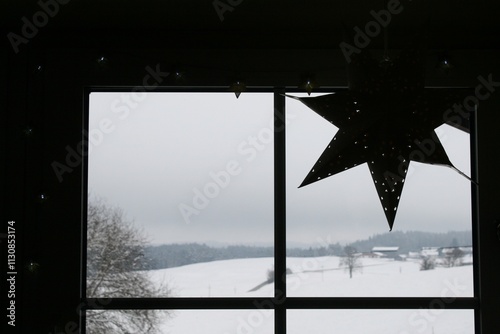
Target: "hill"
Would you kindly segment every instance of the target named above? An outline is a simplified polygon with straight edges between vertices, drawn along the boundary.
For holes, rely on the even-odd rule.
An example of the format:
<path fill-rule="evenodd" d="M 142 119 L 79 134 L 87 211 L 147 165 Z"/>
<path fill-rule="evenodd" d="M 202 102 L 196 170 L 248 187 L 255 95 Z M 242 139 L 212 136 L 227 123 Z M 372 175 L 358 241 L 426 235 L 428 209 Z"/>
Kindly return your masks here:
<path fill-rule="evenodd" d="M 407 261 L 403 262 L 386 259 L 363 259 L 363 270 L 355 274 L 352 279 L 339 265 L 339 258 L 334 256 L 307 258 L 289 258 L 288 263 L 293 273 L 288 276 L 288 295 L 295 297 L 430 297 L 443 298 L 470 297 L 473 293 L 473 279 L 472 266 L 467 266 L 420 271 L 418 262 Z M 330 333 L 334 327 L 338 333 L 362 333 L 385 334 L 414 333 L 441 333 L 470 334 L 474 332 L 474 310 L 444 310 L 440 309 L 422 310 L 387 310 L 289 310 L 288 329 L 289 333 Z M 274 293 L 274 284 L 267 284 L 255 291 L 249 291 L 266 279 L 266 273 L 273 265 L 273 258 L 258 258 L 217 261 L 190 265 L 174 268 L 150 271 L 151 277 L 155 280 L 171 282 L 175 297 L 271 297 Z M 265 309 L 252 310 L 191 310 L 173 311 L 173 317 L 169 318 L 162 327 L 164 333 L 176 334 L 181 333 L 242 333 L 265 334 L 273 333 L 273 312 Z"/>
<path fill-rule="evenodd" d="M 406 254 L 411 251 L 412 252 L 420 251 L 424 247 L 438 247 L 461 246 L 472 246 L 472 235 L 471 231 L 452 231 L 445 233 L 434 233 L 415 231 L 402 232 L 400 231 L 396 231 L 372 236 L 365 240 L 360 240 L 349 244 L 361 252 L 369 252 L 373 247 L 380 246 L 399 246 L 399 254 Z"/>
<path fill-rule="evenodd" d="M 183 244 L 169 244 L 146 247 L 145 256 L 149 262 L 149 269 L 159 269 L 177 267 L 191 264 L 223 260 L 253 258 L 273 257 L 274 253 L 274 247 L 238 245 L 232 245 L 215 247 L 197 243 L 187 243 Z M 359 240 L 349 244 L 360 252 L 369 252 L 375 246 L 399 246 L 399 254 L 406 254 L 410 252 L 418 252 L 424 247 L 471 246 L 471 231 L 452 231 L 445 233 L 432 233 L 415 231 L 403 232 L 397 231 L 372 236 L 365 240 Z M 305 257 L 338 256 L 343 255 L 343 245 L 337 243 L 328 245 L 328 247 L 291 248 L 287 249 L 287 257 Z"/>

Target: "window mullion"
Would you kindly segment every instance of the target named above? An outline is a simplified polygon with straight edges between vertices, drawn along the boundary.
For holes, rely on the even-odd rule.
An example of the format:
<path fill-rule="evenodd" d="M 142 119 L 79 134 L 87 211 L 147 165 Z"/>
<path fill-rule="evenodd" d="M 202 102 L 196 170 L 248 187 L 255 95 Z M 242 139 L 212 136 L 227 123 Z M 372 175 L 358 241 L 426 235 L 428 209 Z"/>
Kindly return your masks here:
<path fill-rule="evenodd" d="M 274 247 L 275 261 L 275 334 L 286 334 L 286 310 L 285 306 L 286 294 L 286 197 L 285 199 L 286 189 L 285 158 L 285 104 L 284 89 L 278 87 L 274 92 L 274 166 L 275 208 L 275 224 L 274 237 L 275 243 Z"/>
<path fill-rule="evenodd" d="M 479 205 L 478 200 L 478 184 L 471 182 L 471 201 L 472 199 L 471 208 L 473 253 L 473 268 L 474 296 L 477 300 L 481 295 L 479 280 L 480 276 L 480 265 L 481 267 L 479 249 L 479 214 L 478 209 Z M 477 104 L 474 111 L 470 113 L 470 157 L 471 179 L 479 183 L 478 176 L 478 170 L 477 163 L 478 159 L 477 152 L 477 129 L 476 124 L 477 118 Z M 481 333 L 481 317 L 480 308 L 476 307 L 474 311 L 475 317 L 475 333 Z"/>

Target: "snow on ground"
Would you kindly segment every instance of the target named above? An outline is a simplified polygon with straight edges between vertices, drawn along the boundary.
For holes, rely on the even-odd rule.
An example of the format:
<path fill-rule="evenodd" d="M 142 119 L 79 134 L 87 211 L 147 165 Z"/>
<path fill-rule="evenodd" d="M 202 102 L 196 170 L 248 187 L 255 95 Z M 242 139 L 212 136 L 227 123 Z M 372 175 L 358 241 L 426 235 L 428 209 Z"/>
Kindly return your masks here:
<path fill-rule="evenodd" d="M 178 297 L 241 297 L 248 296 L 247 292 L 259 284 L 266 280 L 267 269 L 273 269 L 273 258 L 259 258 L 257 259 L 248 259 L 226 260 L 201 263 L 159 270 L 152 271 L 154 280 L 162 281 L 168 284 L 172 287 L 174 295 Z M 250 296 L 270 297 L 275 293 L 270 289 L 262 289 L 255 292 Z"/>
<path fill-rule="evenodd" d="M 352 280 L 344 269 L 339 267 L 339 257 L 319 257 L 317 258 L 287 258 L 287 266 L 293 273 L 287 277 L 288 296 L 295 297 L 436 297 L 428 310 L 289 310 L 287 317 L 287 332 L 291 334 L 308 332 L 349 334 L 360 333 L 387 334 L 415 334 L 419 333 L 440 334 L 473 334 L 473 310 L 442 310 L 442 304 L 451 302 L 455 297 L 471 297 L 473 293 L 472 266 L 466 266 L 420 271 L 419 262 L 362 258 L 362 271 L 354 271 Z M 241 259 L 209 262 L 159 270 L 151 271 L 152 277 L 156 280 L 166 282 L 172 287 L 174 296 L 181 297 L 270 297 L 274 294 L 274 284 L 268 284 L 255 291 L 249 291 L 267 280 L 267 271 L 273 269 L 273 258 L 260 258 L 258 259 Z M 176 334 L 180 333 L 227 334 L 261 334 L 274 332 L 273 311 L 253 309 L 251 310 L 213 310 L 209 311 L 175 310 L 173 316 L 161 327 L 164 333 Z"/>
<path fill-rule="evenodd" d="M 288 265 L 295 274 L 291 276 L 288 283 L 289 287 L 288 296 L 301 297 L 426 297 L 442 296 L 441 294 L 469 297 L 473 297 L 473 286 L 472 281 L 473 277 L 472 266 L 445 268 L 439 267 L 433 270 L 421 271 L 419 262 L 405 261 L 396 261 L 389 259 L 361 259 L 363 267 L 353 273 L 353 278 L 349 279 L 348 274 L 343 268 L 339 268 L 339 257 L 321 257 L 319 258 L 292 258 L 288 260 Z M 450 286 L 458 286 L 451 292 Z"/>

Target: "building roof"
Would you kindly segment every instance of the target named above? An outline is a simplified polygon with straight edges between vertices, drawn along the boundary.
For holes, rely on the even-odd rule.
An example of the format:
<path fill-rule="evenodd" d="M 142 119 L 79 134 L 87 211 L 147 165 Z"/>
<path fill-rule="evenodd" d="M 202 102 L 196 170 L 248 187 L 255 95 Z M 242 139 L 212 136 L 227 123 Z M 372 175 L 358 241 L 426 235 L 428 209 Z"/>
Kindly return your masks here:
<path fill-rule="evenodd" d="M 395 252 L 399 250 L 399 247 L 395 246 L 377 246 L 372 248 L 372 252 Z"/>

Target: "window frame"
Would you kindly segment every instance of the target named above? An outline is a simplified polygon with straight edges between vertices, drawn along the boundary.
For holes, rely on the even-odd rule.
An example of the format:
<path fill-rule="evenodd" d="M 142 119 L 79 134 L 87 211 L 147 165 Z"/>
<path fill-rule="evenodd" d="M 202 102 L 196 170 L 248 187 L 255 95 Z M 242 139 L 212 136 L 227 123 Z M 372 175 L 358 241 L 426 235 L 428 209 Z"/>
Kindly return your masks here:
<path fill-rule="evenodd" d="M 81 276 L 80 293 L 82 305 L 79 312 L 81 333 L 86 333 L 86 311 L 95 309 L 104 310 L 143 309 L 174 310 L 250 310 L 261 309 L 274 311 L 274 334 L 285 334 L 287 325 L 287 310 L 302 309 L 343 309 L 347 310 L 416 309 L 428 309 L 439 297 L 287 297 L 286 274 L 286 111 L 285 93 L 304 92 L 294 87 L 250 87 L 244 93 L 264 92 L 274 94 L 274 258 L 275 276 L 273 297 L 182 297 L 160 298 L 114 298 L 110 299 L 90 298 L 86 296 L 87 249 L 88 153 L 83 153 L 82 178 L 81 266 Z M 456 297 L 452 303 L 441 303 L 442 309 L 453 309 L 474 310 L 474 326 L 476 334 L 481 333 L 480 294 L 479 274 L 480 270 L 480 260 L 478 252 L 479 236 L 478 185 L 471 182 L 471 217 L 473 256 L 473 297 Z M 89 124 L 90 92 L 134 92 L 134 87 L 127 86 L 113 87 L 84 87 L 83 126 L 87 131 Z M 477 181 L 477 141 L 476 112 L 471 112 L 470 151 L 471 178 Z M 145 87 L 146 92 L 197 92 L 210 93 L 231 92 L 225 87 L 151 87 L 150 91 Z M 324 87 L 314 91 L 323 93 L 347 89 L 343 87 Z M 82 137 L 83 143 L 88 139 Z"/>

